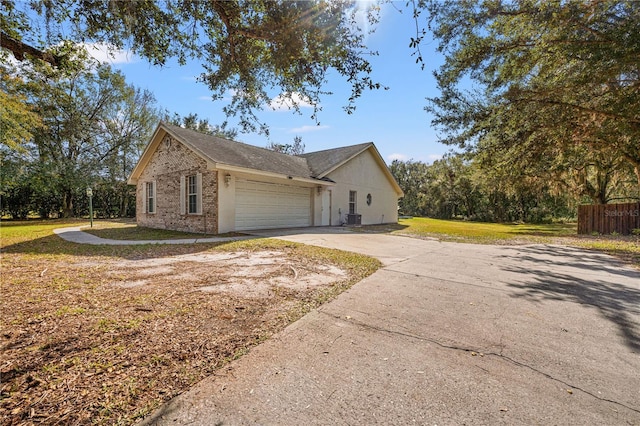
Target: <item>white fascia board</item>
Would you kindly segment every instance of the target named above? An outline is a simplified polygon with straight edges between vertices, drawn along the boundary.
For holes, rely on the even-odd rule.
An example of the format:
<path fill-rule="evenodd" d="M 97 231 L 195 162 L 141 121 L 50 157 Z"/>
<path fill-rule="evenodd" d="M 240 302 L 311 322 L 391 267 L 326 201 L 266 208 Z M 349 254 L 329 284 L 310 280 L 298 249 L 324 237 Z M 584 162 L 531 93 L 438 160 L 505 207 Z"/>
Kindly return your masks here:
<path fill-rule="evenodd" d="M 280 179 L 291 181 L 323 186 L 329 187 L 334 185 L 335 183 L 316 179 L 292 176 L 271 172 L 264 171 L 219 163 L 208 162 L 208 170 L 218 170 L 241 173 Z"/>

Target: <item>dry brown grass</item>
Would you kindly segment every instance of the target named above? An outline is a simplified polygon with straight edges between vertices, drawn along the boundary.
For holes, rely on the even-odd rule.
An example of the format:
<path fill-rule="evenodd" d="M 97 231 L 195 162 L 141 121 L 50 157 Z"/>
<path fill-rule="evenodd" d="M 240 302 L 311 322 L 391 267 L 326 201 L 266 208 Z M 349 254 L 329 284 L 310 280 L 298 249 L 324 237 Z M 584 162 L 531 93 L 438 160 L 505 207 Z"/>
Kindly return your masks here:
<path fill-rule="evenodd" d="M 2 337 L 0 417 L 1 424 L 130 424 L 143 417 L 163 402 L 180 393 L 317 306 L 373 272 L 380 265 L 377 261 L 361 256 L 273 240 L 255 240 L 217 245 L 212 244 L 165 246 L 90 247 L 64 242 L 50 231 L 65 224 L 44 222 L 25 224 L 2 224 Z M 329 266 L 344 272 L 328 282 L 314 284 L 305 278 L 323 275 Z M 207 256 L 215 257 L 221 253 L 227 258 L 244 258 L 229 265 L 228 260 L 206 262 Z M 260 264 L 267 252 L 278 261 Z M 252 284 L 268 289 L 259 293 L 251 292 Z M 252 263 L 251 272 L 242 268 Z M 217 285 L 228 289 L 216 292 Z"/>

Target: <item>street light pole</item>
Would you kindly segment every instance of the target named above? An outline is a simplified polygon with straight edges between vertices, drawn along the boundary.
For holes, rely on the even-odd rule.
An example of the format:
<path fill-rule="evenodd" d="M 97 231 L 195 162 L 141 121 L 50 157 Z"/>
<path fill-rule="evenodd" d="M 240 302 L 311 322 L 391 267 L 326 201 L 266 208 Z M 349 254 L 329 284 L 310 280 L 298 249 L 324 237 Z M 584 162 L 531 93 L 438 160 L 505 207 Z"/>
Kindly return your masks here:
<path fill-rule="evenodd" d="M 89 199 L 89 204 L 90 222 L 92 228 L 93 226 L 93 219 L 92 200 L 92 188 L 87 186 L 86 193 Z"/>

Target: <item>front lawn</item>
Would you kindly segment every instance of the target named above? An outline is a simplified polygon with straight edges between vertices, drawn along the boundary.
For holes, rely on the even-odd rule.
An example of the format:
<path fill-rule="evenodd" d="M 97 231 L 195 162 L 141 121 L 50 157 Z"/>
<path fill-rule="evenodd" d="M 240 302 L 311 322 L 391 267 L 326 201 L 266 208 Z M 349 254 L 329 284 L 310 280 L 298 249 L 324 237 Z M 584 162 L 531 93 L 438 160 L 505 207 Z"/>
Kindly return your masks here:
<path fill-rule="evenodd" d="M 270 239 L 255 239 L 230 243 L 174 245 L 102 246 L 79 245 L 65 241 L 52 233 L 54 228 L 85 225 L 87 221 L 46 221 L 4 222 L 0 224 L 2 259 L 1 316 L 2 340 L 0 396 L 0 423 L 8 425 L 44 423 L 49 424 L 133 424 L 160 405 L 249 350 L 300 317 L 375 271 L 381 265 L 377 260 L 364 256 Z"/>

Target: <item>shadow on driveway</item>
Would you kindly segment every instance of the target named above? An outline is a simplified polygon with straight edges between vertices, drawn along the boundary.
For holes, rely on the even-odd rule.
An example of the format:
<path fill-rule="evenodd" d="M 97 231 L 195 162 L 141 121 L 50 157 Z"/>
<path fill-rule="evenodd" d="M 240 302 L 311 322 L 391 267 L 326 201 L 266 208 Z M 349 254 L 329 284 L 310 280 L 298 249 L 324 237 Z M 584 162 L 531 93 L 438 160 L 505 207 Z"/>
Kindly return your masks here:
<path fill-rule="evenodd" d="M 522 256 L 514 257 L 503 270 L 525 274 L 532 278 L 525 282 L 508 284 L 508 286 L 518 290 L 513 297 L 523 297 L 534 302 L 546 300 L 571 302 L 596 308 L 603 317 L 615 324 L 628 347 L 634 352 L 640 353 L 640 272 L 635 271 L 615 261 L 609 256 L 566 247 L 550 246 L 527 246 L 520 250 Z M 605 275 L 612 276 L 609 280 L 602 280 Z"/>

